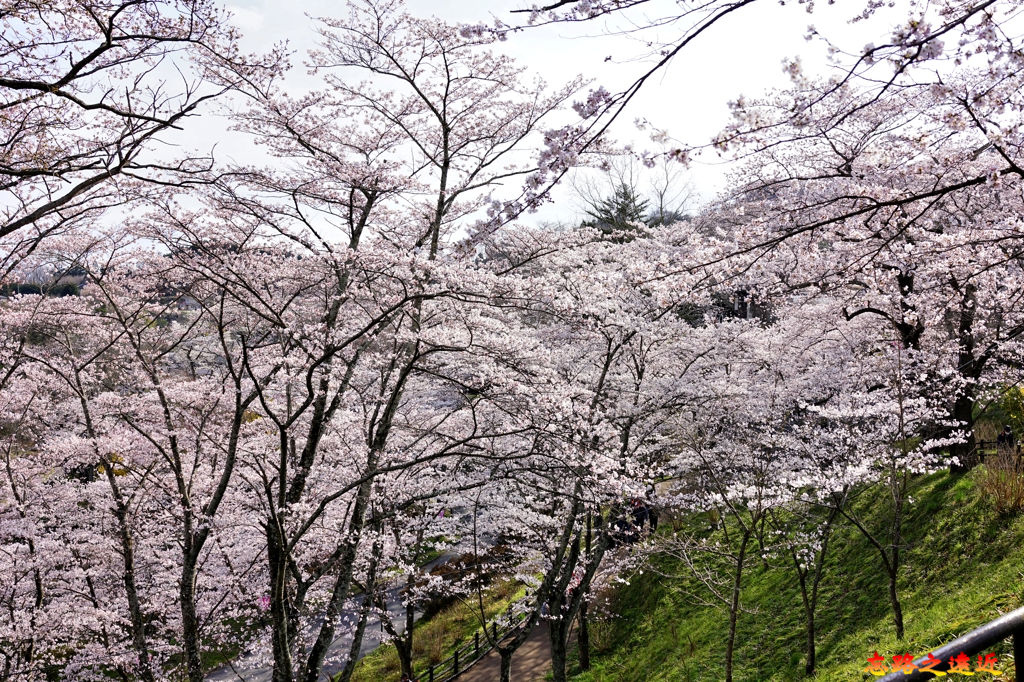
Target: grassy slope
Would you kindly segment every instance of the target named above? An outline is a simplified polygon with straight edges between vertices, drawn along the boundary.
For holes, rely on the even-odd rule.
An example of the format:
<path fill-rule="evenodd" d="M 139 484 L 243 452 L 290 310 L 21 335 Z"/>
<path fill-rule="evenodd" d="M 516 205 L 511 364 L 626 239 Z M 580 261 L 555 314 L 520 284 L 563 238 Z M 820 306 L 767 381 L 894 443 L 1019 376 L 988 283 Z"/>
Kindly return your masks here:
<path fill-rule="evenodd" d="M 479 612 L 466 603 L 459 601 L 441 611 L 430 619 L 416 623 L 413 640 L 413 668 L 418 671 L 449 656 L 459 644 L 467 641 L 480 629 Z M 378 682 L 399 679 L 401 668 L 394 646 L 387 644 L 361 659 L 354 671 L 353 682 Z M 505 581 L 495 585 L 487 592 L 485 606 L 488 618 L 492 618 L 505 610 L 511 602 L 523 596 L 524 588 L 515 581 Z"/>
<path fill-rule="evenodd" d="M 905 528 L 908 547 L 900 585 L 907 635 L 902 644 L 895 639 L 884 574 L 877 553 L 851 527 L 838 530 L 823 581 L 818 611 L 818 671 L 813 680 L 876 680 L 863 671 L 873 650 L 888 658 L 897 653 L 924 654 L 1024 602 L 1024 515 L 1000 519 L 977 486 L 978 470 L 962 476 L 941 472 L 915 480 L 911 494 L 915 501 Z M 647 573 L 619 591 L 612 610 L 620 615 L 614 620 L 594 626 L 594 653 L 592 670 L 574 677 L 574 682 L 618 681 L 723 680 L 727 613 L 694 605 L 665 579 Z M 753 612 L 741 616 L 735 660 L 737 681 L 774 681 L 803 679 L 804 630 L 801 603 L 792 568 L 778 560 L 766 569 L 758 559 L 745 575 L 744 605 Z M 1013 669 L 1008 642 L 991 650 L 999 655 L 1004 680 Z M 957 676 L 948 679 L 994 679 L 986 674 L 970 678 Z M 861 511 L 870 520 L 871 508 Z"/>

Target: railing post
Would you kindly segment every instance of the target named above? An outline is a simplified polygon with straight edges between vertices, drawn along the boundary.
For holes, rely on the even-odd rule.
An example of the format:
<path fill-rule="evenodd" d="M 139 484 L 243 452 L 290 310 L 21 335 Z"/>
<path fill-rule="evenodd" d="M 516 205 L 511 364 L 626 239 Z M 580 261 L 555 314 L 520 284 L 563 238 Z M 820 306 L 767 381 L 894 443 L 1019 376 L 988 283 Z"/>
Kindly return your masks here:
<path fill-rule="evenodd" d="M 477 631 L 474 635 L 474 658 L 478 658 L 480 654 L 480 635 Z"/>
<path fill-rule="evenodd" d="M 429 666 L 428 673 L 428 682 L 434 682 L 434 668 L 433 664 Z"/>
<path fill-rule="evenodd" d="M 1013 634 L 1013 648 L 1015 663 L 1015 674 L 1016 682 L 1024 682 L 1024 627 L 1016 629 Z"/>
<path fill-rule="evenodd" d="M 457 647 L 453 656 L 453 674 L 457 675 L 459 671 L 459 650 Z"/>
<path fill-rule="evenodd" d="M 497 622 L 493 622 L 492 625 L 492 636 L 495 642 L 497 642 L 498 638 Z"/>

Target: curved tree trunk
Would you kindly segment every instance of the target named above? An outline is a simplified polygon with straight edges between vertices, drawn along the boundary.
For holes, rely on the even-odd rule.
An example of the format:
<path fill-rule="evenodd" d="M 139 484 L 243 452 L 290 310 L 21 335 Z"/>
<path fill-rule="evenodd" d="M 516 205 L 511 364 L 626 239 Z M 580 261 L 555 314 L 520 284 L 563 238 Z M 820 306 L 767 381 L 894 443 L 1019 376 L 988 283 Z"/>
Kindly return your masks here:
<path fill-rule="evenodd" d="M 356 628 L 353 635 L 353 639 L 350 647 L 348 659 L 342 671 L 337 678 L 337 682 L 349 682 L 354 671 L 355 666 L 358 661 L 358 657 L 365 631 L 369 613 L 371 609 L 371 597 L 367 596 L 364 600 L 360 612 Z"/>
<path fill-rule="evenodd" d="M 354 671 L 365 632 L 367 621 L 373 605 L 373 596 L 376 590 L 377 570 L 380 552 L 380 545 L 374 545 L 374 551 L 368 569 L 367 578 L 364 586 L 365 596 L 360 611 L 359 617 L 350 648 L 348 659 L 342 671 L 337 679 L 337 682 L 349 682 Z"/>

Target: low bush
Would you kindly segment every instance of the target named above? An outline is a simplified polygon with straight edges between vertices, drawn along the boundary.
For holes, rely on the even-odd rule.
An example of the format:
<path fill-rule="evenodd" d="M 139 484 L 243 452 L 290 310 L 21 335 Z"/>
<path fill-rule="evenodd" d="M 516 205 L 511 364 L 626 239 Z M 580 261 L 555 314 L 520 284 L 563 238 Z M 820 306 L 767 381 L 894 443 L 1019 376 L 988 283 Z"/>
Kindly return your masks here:
<path fill-rule="evenodd" d="M 997 513 L 1003 515 L 1016 513 L 1024 509 L 1024 463 L 1015 448 L 1001 447 L 995 455 L 987 457 L 978 480 L 979 487 L 992 503 Z"/>

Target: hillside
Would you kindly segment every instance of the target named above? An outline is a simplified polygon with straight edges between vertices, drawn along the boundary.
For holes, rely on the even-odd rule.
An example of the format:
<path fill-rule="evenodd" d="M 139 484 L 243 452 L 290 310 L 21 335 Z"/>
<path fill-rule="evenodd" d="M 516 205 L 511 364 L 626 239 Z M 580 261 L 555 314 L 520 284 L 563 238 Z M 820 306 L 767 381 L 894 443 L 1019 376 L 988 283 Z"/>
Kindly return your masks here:
<path fill-rule="evenodd" d="M 1024 602 L 1024 515 L 999 516 L 979 485 L 984 467 L 962 475 L 941 472 L 919 478 L 912 483 L 912 504 L 905 528 L 907 548 L 900 584 L 907 634 L 905 642 L 896 642 L 886 591 L 886 580 L 876 552 L 851 526 L 838 529 L 826 567 L 818 611 L 818 671 L 812 679 L 826 681 L 875 679 L 865 673 L 866 659 L 876 651 L 888 658 L 900 652 L 922 655 Z M 592 670 L 572 677 L 577 682 L 723 680 L 727 613 L 695 604 L 686 592 L 700 593 L 693 579 L 666 578 L 647 570 L 611 596 L 610 612 L 618 615 L 592 627 Z M 792 566 L 782 559 L 757 559 L 746 572 L 743 599 L 747 611 L 739 619 L 735 679 L 761 682 L 804 679 L 804 634 L 800 596 Z M 1010 643 L 992 649 L 999 657 L 1004 680 L 1013 669 Z M 863 516 L 871 521 L 877 490 L 859 501 Z M 686 568 L 663 560 L 658 571 L 683 576 Z"/>

